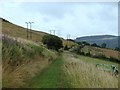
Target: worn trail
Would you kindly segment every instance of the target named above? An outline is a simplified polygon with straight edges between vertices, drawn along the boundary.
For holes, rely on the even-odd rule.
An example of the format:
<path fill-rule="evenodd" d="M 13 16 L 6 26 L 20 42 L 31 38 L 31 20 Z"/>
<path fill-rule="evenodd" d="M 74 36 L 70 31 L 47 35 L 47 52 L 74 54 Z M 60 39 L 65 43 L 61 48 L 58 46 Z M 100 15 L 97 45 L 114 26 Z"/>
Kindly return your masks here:
<path fill-rule="evenodd" d="M 61 84 L 63 84 L 61 78 L 62 77 L 61 74 L 62 76 L 61 72 L 62 58 L 62 56 L 58 56 L 58 58 L 49 66 L 51 67 L 46 68 L 43 72 L 39 74 L 30 81 L 30 85 L 29 86 L 33 88 L 58 88 L 64 85 Z"/>

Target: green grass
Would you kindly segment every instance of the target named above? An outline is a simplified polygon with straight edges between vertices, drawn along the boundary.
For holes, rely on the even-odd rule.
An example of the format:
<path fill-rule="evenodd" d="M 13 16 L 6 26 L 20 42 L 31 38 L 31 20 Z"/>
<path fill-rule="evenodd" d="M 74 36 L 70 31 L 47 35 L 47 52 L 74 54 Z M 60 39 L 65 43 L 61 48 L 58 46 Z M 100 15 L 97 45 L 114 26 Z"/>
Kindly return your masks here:
<path fill-rule="evenodd" d="M 47 68 L 42 72 L 35 77 L 29 81 L 30 83 L 29 87 L 34 88 L 58 88 L 61 84 L 61 79 L 60 81 L 61 77 L 60 79 L 61 75 L 60 77 L 61 73 L 61 70 L 62 58 L 60 55 L 51 65 L 51 66 Z"/>
<path fill-rule="evenodd" d="M 97 64 L 101 64 L 103 65 L 99 65 L 97 66 L 103 68 L 103 69 L 108 71 L 112 71 L 112 69 L 111 65 L 115 65 L 118 69 L 118 65 L 120 64 L 109 61 L 107 61 L 100 59 L 93 58 L 85 56 L 79 55 L 81 56 L 78 56 L 79 59 L 85 62 L 90 63 L 96 65 Z"/>
<path fill-rule="evenodd" d="M 85 56 L 80 55 L 79 58 L 80 60 L 91 63 L 95 64 L 99 63 L 104 64 L 113 65 L 113 64 L 117 66 L 118 64 L 113 62 L 107 61 L 100 59 L 93 58 Z"/>
<path fill-rule="evenodd" d="M 118 78 L 117 78 L 113 76 L 109 73 L 108 72 L 104 72 L 104 71 L 97 68 L 92 64 L 92 60 L 91 63 L 86 63 L 88 62 L 87 60 L 90 60 L 90 58 L 86 57 L 81 58 L 84 59 L 82 58 L 86 59 L 86 61 L 85 63 L 85 61 L 81 60 L 78 58 L 73 57 L 73 55 L 69 53 L 65 53 L 64 56 L 64 60 L 65 66 L 63 68 L 65 74 L 64 78 L 68 81 L 67 82 L 65 82 L 69 84 L 69 88 L 117 88 L 118 86 Z"/>

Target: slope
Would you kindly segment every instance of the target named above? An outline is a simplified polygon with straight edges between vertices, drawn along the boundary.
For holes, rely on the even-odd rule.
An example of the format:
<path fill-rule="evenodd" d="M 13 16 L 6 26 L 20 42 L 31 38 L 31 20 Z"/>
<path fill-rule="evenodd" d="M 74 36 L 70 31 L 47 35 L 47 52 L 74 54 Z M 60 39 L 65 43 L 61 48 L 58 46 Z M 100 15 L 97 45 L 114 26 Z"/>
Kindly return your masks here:
<path fill-rule="evenodd" d="M 10 88 L 21 87 L 25 85 L 26 85 L 26 81 L 30 79 L 35 76 L 38 72 L 40 73 L 43 69 L 48 67 L 54 60 L 57 56 L 56 52 L 52 51 L 51 51 L 47 49 L 42 46 L 38 45 L 38 44 L 28 40 L 25 40 L 21 38 L 17 39 L 17 40 L 13 37 L 7 36 L 3 36 L 2 49 L 2 81 L 2 87 L 5 88 Z"/>
<path fill-rule="evenodd" d="M 22 38 L 27 39 L 27 29 L 22 27 L 9 22 L 9 21 L 2 19 L 2 33 L 5 34 L 18 38 L 18 37 Z M 44 33 L 46 32 L 32 30 L 32 38 L 28 40 L 31 40 L 37 43 L 40 43 L 42 39 L 43 36 L 49 33 Z M 63 42 L 64 47 L 66 45 L 68 45 L 70 47 L 75 45 L 77 44 L 71 41 L 67 41 L 62 38 L 61 38 Z"/>
<path fill-rule="evenodd" d="M 120 38 L 119 36 L 107 35 L 97 35 L 95 36 L 91 36 L 79 37 L 75 39 L 75 41 L 80 42 L 85 41 L 91 44 L 95 43 L 100 46 L 102 45 L 100 44 L 106 43 L 107 44 L 107 48 L 116 49 L 114 48 L 120 46 L 117 44 L 120 44 L 119 42 Z M 113 44 L 113 42 L 114 42 L 114 43 Z"/>

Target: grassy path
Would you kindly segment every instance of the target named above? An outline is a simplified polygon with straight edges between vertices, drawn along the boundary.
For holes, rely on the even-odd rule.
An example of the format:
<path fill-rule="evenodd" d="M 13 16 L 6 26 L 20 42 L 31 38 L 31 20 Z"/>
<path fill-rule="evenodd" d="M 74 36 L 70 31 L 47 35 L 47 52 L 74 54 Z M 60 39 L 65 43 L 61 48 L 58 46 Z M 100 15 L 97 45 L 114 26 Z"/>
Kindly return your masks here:
<path fill-rule="evenodd" d="M 71 54 L 73 53 L 66 52 L 61 55 L 47 68 L 41 73 L 39 74 L 30 81 L 29 87 L 34 88 L 114 88 L 118 87 L 118 81 L 116 77 L 114 77 L 107 72 L 102 71 L 96 68 L 94 64 L 92 64 L 85 62 L 79 58 L 73 57 L 75 56 Z"/>
<path fill-rule="evenodd" d="M 61 68 L 62 60 L 62 56 L 60 56 L 49 66 L 51 67 L 46 68 L 43 72 L 39 74 L 30 81 L 30 85 L 29 86 L 33 88 L 57 88 L 61 87 L 63 83 L 60 81 L 62 81 L 61 78 Z"/>

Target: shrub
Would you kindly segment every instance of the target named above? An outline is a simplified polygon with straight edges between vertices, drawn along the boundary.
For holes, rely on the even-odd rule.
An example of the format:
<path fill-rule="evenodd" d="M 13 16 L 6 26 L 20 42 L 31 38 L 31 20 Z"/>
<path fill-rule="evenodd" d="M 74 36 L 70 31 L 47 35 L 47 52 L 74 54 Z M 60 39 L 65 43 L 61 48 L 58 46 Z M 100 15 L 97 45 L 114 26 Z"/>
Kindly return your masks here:
<path fill-rule="evenodd" d="M 84 41 L 81 43 L 85 45 L 90 45 L 88 42 Z"/>
<path fill-rule="evenodd" d="M 65 45 L 64 50 L 69 50 L 68 45 Z"/>
<path fill-rule="evenodd" d="M 115 47 L 115 50 L 120 51 L 120 48 L 119 47 Z"/>
<path fill-rule="evenodd" d="M 95 43 L 91 44 L 91 46 L 97 47 L 99 46 Z"/>
<path fill-rule="evenodd" d="M 119 60 L 113 57 L 110 57 L 109 59 L 110 61 L 119 62 Z"/>
<path fill-rule="evenodd" d="M 91 56 L 90 52 L 88 52 L 87 51 L 86 56 Z"/>
<path fill-rule="evenodd" d="M 101 45 L 102 48 L 106 48 L 106 43 L 104 43 L 102 44 Z"/>
<path fill-rule="evenodd" d="M 48 35 L 50 34 L 43 36 L 42 42 L 44 42 L 42 43 L 46 45 L 48 49 L 53 49 L 57 51 L 61 48 L 63 47 L 63 45 L 62 40 L 58 37 L 54 35 Z"/>

